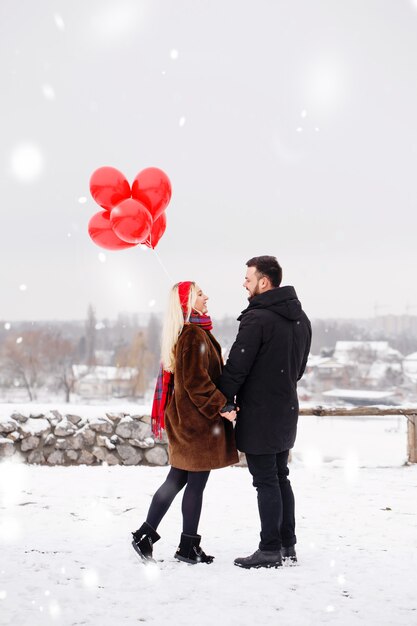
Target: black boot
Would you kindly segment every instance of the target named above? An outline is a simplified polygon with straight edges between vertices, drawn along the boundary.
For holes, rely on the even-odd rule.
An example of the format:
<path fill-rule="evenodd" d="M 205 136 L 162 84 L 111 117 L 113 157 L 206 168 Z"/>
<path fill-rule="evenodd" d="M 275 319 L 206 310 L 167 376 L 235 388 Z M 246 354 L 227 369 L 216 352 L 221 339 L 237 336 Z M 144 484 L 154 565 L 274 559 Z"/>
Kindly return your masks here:
<path fill-rule="evenodd" d="M 238 558 L 234 560 L 234 564 L 237 566 L 248 569 L 253 568 L 277 568 L 281 566 L 282 562 L 281 551 L 262 551 L 258 549 L 251 555 L 247 557 Z"/>
<path fill-rule="evenodd" d="M 174 556 L 177 559 L 184 562 L 192 564 L 201 563 L 212 563 L 215 557 L 208 555 L 206 555 L 200 546 L 201 536 L 199 535 L 189 535 L 182 533 L 181 535 L 180 544 Z"/>
<path fill-rule="evenodd" d="M 141 558 L 143 561 L 156 562 L 152 557 L 153 553 L 153 544 L 160 539 L 159 535 L 146 521 L 139 529 L 132 533 L 133 538 L 132 542 L 132 546 L 136 552 Z"/>
<path fill-rule="evenodd" d="M 282 547 L 281 550 L 282 559 L 284 564 L 293 565 L 297 563 L 297 557 L 294 545 L 289 547 Z"/>

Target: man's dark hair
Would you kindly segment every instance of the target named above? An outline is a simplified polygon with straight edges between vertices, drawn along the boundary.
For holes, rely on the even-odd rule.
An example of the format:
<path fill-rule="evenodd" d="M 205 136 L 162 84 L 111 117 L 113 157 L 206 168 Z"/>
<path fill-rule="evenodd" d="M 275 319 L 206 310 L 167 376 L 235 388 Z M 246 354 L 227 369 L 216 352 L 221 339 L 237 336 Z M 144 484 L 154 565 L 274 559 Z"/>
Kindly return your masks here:
<path fill-rule="evenodd" d="M 271 282 L 272 286 L 275 288 L 280 286 L 282 279 L 282 269 L 277 260 L 275 256 L 257 256 L 259 257 L 254 257 L 247 261 L 246 264 L 249 267 L 255 267 L 258 275 L 267 277 Z"/>

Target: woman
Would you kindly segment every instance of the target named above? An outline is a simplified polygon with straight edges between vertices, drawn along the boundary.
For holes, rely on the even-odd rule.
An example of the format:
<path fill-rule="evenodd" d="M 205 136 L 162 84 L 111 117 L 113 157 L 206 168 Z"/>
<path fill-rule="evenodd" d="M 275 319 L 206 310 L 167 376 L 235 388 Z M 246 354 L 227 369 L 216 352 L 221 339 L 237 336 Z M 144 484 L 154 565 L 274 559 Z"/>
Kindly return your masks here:
<path fill-rule="evenodd" d="M 160 537 L 156 529 L 177 494 L 185 487 L 182 503 L 183 530 L 175 558 L 188 563 L 211 563 L 214 557 L 205 554 L 200 546 L 201 536 L 197 534 L 202 505 L 203 492 L 211 470 L 228 466 L 238 462 L 232 422 L 236 415 L 234 410 L 227 410 L 225 396 L 217 389 L 215 384 L 221 373 L 223 363 L 220 346 L 211 333 L 212 324 L 207 312 L 207 297 L 194 282 L 186 281 L 177 284 L 172 288 L 163 330 L 162 345 L 162 365 L 156 388 L 152 412 L 152 428 L 155 435 L 160 436 L 162 427 L 166 429 L 171 468 L 165 481 L 153 497 L 146 521 L 133 535 L 132 545 L 144 561 L 152 560 L 153 545 Z"/>

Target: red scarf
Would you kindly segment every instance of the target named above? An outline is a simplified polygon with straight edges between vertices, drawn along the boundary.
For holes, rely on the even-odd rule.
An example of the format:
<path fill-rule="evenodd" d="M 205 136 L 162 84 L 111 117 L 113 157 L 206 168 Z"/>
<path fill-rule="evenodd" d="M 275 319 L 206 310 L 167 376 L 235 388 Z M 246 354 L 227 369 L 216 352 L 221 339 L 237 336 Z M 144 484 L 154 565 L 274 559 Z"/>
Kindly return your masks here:
<path fill-rule="evenodd" d="M 152 420 L 152 432 L 155 438 L 161 439 L 162 435 L 162 431 L 165 427 L 165 410 L 172 396 L 174 388 L 174 374 L 163 369 L 163 365 L 161 364 L 157 380 L 154 396 L 151 416 Z M 185 320 L 188 312 L 188 303 L 190 291 L 192 283 L 189 280 L 178 284 L 178 293 Z M 205 330 L 209 332 L 212 328 L 211 318 L 207 315 L 202 315 L 193 309 L 189 318 L 189 322 L 200 326 Z"/>

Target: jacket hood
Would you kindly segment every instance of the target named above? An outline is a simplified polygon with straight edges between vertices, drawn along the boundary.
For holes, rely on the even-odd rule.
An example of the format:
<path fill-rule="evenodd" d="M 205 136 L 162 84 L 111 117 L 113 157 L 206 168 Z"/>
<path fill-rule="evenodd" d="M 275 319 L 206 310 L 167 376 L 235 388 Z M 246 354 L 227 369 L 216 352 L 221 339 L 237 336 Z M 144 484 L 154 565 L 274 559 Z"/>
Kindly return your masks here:
<path fill-rule="evenodd" d="M 302 307 L 295 290 L 293 286 L 285 286 L 272 289 L 256 296 L 251 299 L 247 308 L 243 311 L 238 319 L 240 321 L 244 315 L 250 311 L 258 309 L 267 309 L 290 320 L 298 320 L 302 315 Z"/>

